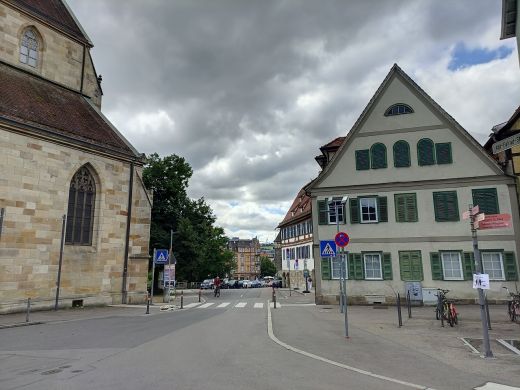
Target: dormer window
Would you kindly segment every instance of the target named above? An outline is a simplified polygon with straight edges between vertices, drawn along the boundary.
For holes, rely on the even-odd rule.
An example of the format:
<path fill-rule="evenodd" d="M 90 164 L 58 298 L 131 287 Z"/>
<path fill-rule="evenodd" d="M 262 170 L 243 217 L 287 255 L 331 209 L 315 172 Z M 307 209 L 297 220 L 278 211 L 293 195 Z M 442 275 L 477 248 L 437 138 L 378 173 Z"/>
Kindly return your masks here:
<path fill-rule="evenodd" d="M 414 112 L 412 108 L 405 104 L 399 103 L 391 106 L 386 110 L 384 116 L 392 116 L 406 114 L 410 114 Z"/>
<path fill-rule="evenodd" d="M 24 32 L 21 39 L 20 52 L 20 62 L 28 65 L 36 69 L 38 65 L 38 58 L 39 44 L 36 32 L 31 28 L 27 28 Z"/>

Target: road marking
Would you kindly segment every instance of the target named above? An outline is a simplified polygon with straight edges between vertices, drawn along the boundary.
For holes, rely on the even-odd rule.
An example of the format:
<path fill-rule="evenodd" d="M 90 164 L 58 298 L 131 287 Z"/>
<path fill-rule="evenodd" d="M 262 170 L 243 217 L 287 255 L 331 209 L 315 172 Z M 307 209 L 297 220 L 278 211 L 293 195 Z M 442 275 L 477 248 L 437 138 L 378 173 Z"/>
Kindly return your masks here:
<path fill-rule="evenodd" d="M 200 309 L 207 308 L 215 304 L 213 303 L 215 302 L 208 302 L 210 303 L 206 303 L 196 308 Z"/>
<path fill-rule="evenodd" d="M 201 303 L 199 302 L 193 302 L 195 303 L 191 303 L 183 306 L 185 307 L 183 308 L 191 308 L 195 307 L 199 305 L 201 305 Z"/>
<path fill-rule="evenodd" d="M 264 304 L 265 303 L 255 303 L 254 306 L 254 308 L 263 308 Z"/>
<path fill-rule="evenodd" d="M 272 341 L 289 350 L 307 357 L 327 363 L 344 369 L 375 378 L 409 387 L 422 390 L 433 390 L 435 389 L 425 386 L 416 384 L 377 374 L 364 370 L 343 364 L 296 348 L 279 340 L 274 334 L 272 322 L 271 309 L 272 301 L 268 307 L 268 334 Z M 495 389 L 491 388 L 485 389 L 485 388 L 481 390 L 502 390 L 501 388 L 497 388 Z M 514 388 L 506 388 L 502 389 L 505 390 L 517 390 Z"/>
<path fill-rule="evenodd" d="M 519 390 L 520 388 L 516 387 L 513 387 L 505 385 L 489 382 L 487 382 L 484 386 L 473 388 L 476 390 Z"/>
<path fill-rule="evenodd" d="M 472 353 L 479 354 L 480 354 L 480 352 L 468 342 L 465 338 L 461 337 L 460 339 L 464 342 L 464 344 L 472 350 Z"/>
<path fill-rule="evenodd" d="M 228 306 L 229 304 L 230 306 L 230 302 L 225 302 L 220 304 L 216 307 L 219 308 L 224 308 Z"/>
<path fill-rule="evenodd" d="M 239 303 L 233 307 L 237 308 L 244 308 L 247 304 L 247 302 L 241 302 Z"/>
<path fill-rule="evenodd" d="M 276 305 L 277 308 L 281 308 L 282 306 L 281 304 L 277 302 Z M 274 302 L 270 302 L 270 308 L 274 308 Z"/>

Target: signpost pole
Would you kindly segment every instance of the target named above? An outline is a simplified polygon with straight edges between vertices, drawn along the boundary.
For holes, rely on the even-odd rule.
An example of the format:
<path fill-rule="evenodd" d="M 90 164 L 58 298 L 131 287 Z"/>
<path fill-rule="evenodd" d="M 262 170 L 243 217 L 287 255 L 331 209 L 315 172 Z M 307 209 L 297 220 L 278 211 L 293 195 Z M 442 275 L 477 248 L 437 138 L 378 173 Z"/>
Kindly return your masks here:
<path fill-rule="evenodd" d="M 155 264 L 156 254 L 156 250 L 154 247 L 153 254 L 153 259 L 152 274 L 151 287 L 150 304 L 153 305 L 154 287 Z"/>
<path fill-rule="evenodd" d="M 170 292 L 171 280 L 171 261 L 172 253 L 173 235 L 173 231 L 171 228 L 170 233 L 170 244 L 168 260 L 168 304 L 170 304 L 171 296 Z"/>
<path fill-rule="evenodd" d="M 345 337 L 349 339 L 348 325 L 347 304 L 347 292 L 346 285 L 347 271 L 346 267 L 347 265 L 346 260 L 348 257 L 348 251 L 346 251 L 342 260 L 343 270 L 343 276 L 342 274 L 343 280 L 344 301 L 345 307 L 344 313 L 345 325 Z"/>
<path fill-rule="evenodd" d="M 340 298 L 339 296 L 340 312 L 343 313 L 344 311 L 344 296 L 342 280 L 342 270 L 340 252 L 340 247 L 337 247 L 335 255 L 336 264 L 337 264 L 339 259 L 340 267 L 339 288 L 339 292 Z M 339 233 L 339 223 L 338 206 L 338 202 L 334 202 L 335 210 L 335 215 L 337 231 L 336 233 Z"/>
<path fill-rule="evenodd" d="M 488 358 L 492 358 L 494 357 L 490 347 L 490 344 L 488 328 L 488 320 L 486 314 L 485 306 L 484 293 L 482 288 L 478 288 L 480 310 L 483 333 L 484 357 Z M 475 267 L 477 274 L 482 273 L 482 263 L 479 249 L 478 248 L 478 242 L 477 233 L 474 222 L 475 222 L 475 216 L 472 211 L 473 205 L 469 206 L 470 219 L 470 223 L 472 235 L 472 239 Z"/>

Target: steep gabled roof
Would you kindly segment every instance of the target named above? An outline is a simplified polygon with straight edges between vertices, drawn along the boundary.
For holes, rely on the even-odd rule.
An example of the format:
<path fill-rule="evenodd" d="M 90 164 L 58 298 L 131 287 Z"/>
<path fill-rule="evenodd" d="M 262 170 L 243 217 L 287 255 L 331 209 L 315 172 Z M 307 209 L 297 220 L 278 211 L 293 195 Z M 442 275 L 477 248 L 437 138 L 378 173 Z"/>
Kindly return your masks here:
<path fill-rule="evenodd" d="M 110 123 L 95 107 L 88 99 L 79 93 L 48 81 L 30 73 L 0 62 L 0 83 L 2 90 L 0 94 L 0 123 L 27 128 L 34 132 L 72 143 L 112 152 L 130 157 L 140 156 L 132 146 Z"/>
<path fill-rule="evenodd" d="M 341 137 L 338 137 L 326 144 L 321 147 L 320 146 L 320 150 L 325 151 L 336 150 L 340 147 L 342 143 L 345 138 L 344 136 L 339 136 Z"/>
<path fill-rule="evenodd" d="M 310 197 L 306 193 L 303 187 L 299 192 L 285 216 L 283 220 L 279 224 L 276 228 L 280 228 L 290 224 L 295 221 L 300 220 L 305 217 L 311 215 L 311 201 Z"/>
<path fill-rule="evenodd" d="M 490 140 L 489 138 L 483 147 L 487 150 L 491 150 L 492 145 L 496 142 L 508 137 L 508 136 L 512 135 L 511 128 L 516 121 L 520 119 L 520 105 L 508 120 L 509 121 L 494 126 L 492 127 L 493 134 L 490 135 Z"/>
<path fill-rule="evenodd" d="M 64 1 L 60 0 L 4 0 L 9 3 L 33 16 L 66 33 L 78 40 L 92 47 L 92 43 L 70 9 Z"/>
<path fill-rule="evenodd" d="M 485 162 L 489 166 L 498 174 L 503 174 L 503 173 L 496 161 L 491 158 L 480 144 L 452 117 L 437 103 L 414 81 L 396 64 L 394 64 L 385 78 L 364 109 L 343 141 L 341 145 L 330 161 L 315 180 L 308 184 L 304 189 L 309 192 L 314 186 L 322 181 L 335 166 L 337 162 L 345 152 L 348 146 L 356 136 L 365 120 L 366 120 L 379 99 L 387 88 L 394 77 L 400 77 L 407 86 L 433 108 L 441 118 L 463 137 L 466 139 L 471 147 Z"/>

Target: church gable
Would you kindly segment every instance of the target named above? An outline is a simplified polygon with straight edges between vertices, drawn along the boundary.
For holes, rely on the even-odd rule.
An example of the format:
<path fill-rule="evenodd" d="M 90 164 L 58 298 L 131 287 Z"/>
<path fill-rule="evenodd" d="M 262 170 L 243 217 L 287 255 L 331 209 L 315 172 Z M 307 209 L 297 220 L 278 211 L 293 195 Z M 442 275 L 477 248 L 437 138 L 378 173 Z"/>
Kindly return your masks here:
<path fill-rule="evenodd" d="M 503 175 L 502 171 L 475 140 L 396 65 L 392 69 L 344 141 L 339 150 L 317 179 L 313 188 L 328 188 L 342 186 L 395 183 L 434 180 L 468 178 Z"/>

